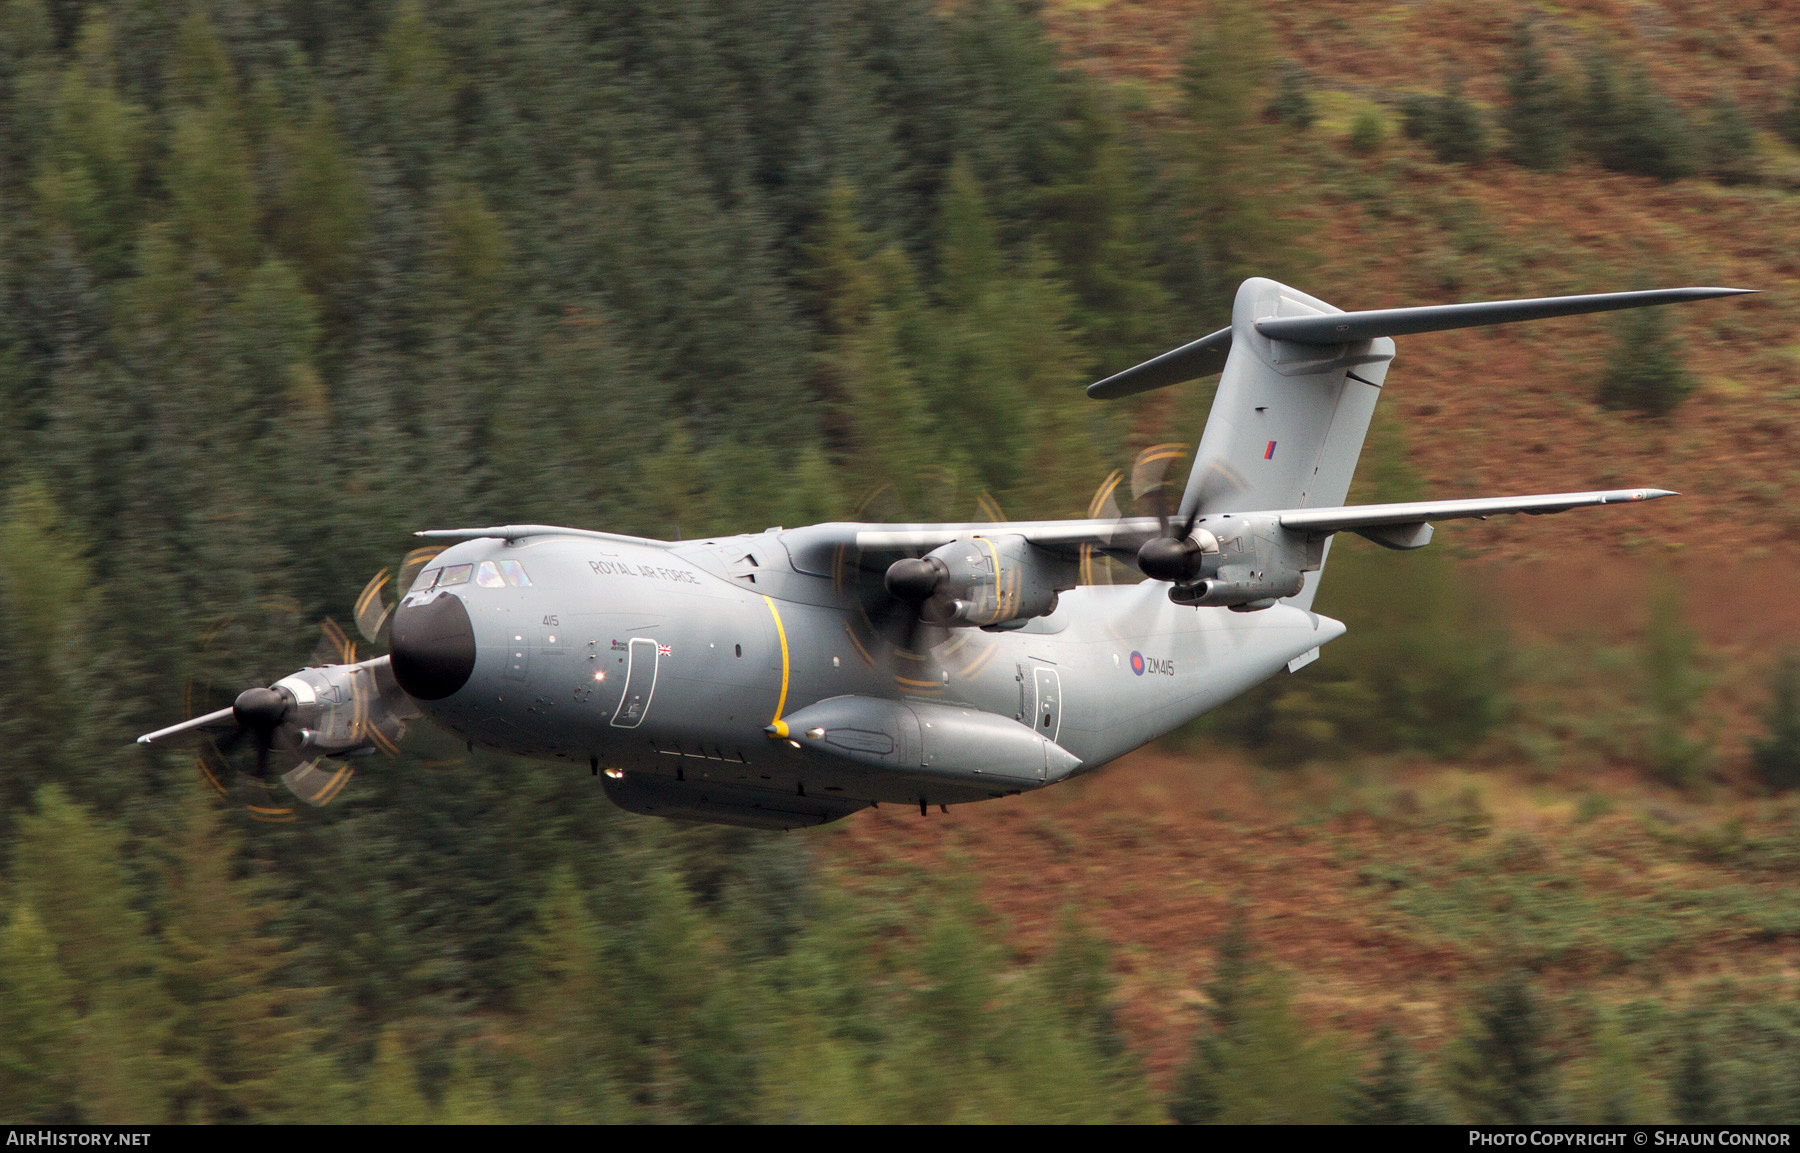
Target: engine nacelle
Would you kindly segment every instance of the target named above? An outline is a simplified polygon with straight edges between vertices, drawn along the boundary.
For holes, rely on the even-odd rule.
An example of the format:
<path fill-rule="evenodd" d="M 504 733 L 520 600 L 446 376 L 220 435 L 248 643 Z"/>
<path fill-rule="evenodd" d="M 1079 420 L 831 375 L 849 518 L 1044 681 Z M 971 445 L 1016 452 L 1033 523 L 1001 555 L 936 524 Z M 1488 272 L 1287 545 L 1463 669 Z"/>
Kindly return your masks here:
<path fill-rule="evenodd" d="M 299 756 L 340 755 L 387 745 L 391 748 L 403 736 L 407 720 L 419 716 L 419 711 L 394 680 L 387 656 L 355 664 L 309 667 L 280 680 L 272 687 L 293 701 L 282 722 L 286 745 Z"/>
<path fill-rule="evenodd" d="M 1305 572 L 1318 570 L 1322 562 L 1324 537 L 1306 536 L 1283 529 L 1273 517 L 1253 514 L 1225 514 L 1204 518 L 1194 536 L 1216 542 L 1216 553 L 1209 550 L 1203 557 L 1202 579 L 1172 586 L 1169 595 L 1172 602 L 1190 606 L 1229 607 L 1240 612 L 1266 609 L 1302 590 Z"/>
<path fill-rule="evenodd" d="M 887 585 L 894 594 L 919 604 L 920 618 L 930 624 L 948 627 L 1002 628 L 1056 611 L 1059 590 L 1076 586 L 1077 574 L 1075 564 L 1035 546 L 1021 536 L 975 536 L 943 545 L 922 558 L 897 561 L 888 570 Z"/>

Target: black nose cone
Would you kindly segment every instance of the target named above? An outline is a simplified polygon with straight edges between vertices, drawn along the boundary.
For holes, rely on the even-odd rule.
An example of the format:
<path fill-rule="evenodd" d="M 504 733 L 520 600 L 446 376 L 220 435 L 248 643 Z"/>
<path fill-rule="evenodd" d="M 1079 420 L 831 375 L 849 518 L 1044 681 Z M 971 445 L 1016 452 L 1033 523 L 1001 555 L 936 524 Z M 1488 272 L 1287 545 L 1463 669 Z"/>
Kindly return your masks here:
<path fill-rule="evenodd" d="M 476 662 L 476 646 L 472 623 L 461 598 L 443 593 L 427 603 L 401 606 L 396 612 L 391 623 L 391 667 L 396 680 L 404 691 L 415 699 L 431 701 L 450 697 L 468 681 Z"/>

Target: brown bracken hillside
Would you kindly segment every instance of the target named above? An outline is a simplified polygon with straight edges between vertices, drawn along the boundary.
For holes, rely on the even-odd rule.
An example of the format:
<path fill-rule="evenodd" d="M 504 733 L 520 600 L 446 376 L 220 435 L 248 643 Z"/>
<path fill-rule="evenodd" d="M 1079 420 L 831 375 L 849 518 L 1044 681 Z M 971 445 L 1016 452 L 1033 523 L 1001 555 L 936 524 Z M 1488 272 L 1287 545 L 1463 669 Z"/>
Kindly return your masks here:
<path fill-rule="evenodd" d="M 1415 464 L 1434 493 L 1449 496 L 1651 484 L 1685 494 L 1631 514 L 1498 523 L 1450 536 L 1468 550 L 1531 560 L 1588 541 L 1617 550 L 1645 547 L 1785 555 L 1800 548 L 1800 508 L 1793 445 L 1800 400 L 1800 157 L 1767 127 L 1794 88 L 1800 53 L 1800 9 L 1790 4 L 1622 3 L 1502 6 L 1455 2 L 1372 4 L 1276 0 L 1267 4 L 1274 54 L 1306 68 L 1321 119 L 1294 147 L 1300 170 L 1280 192 L 1311 228 L 1305 240 L 1316 262 L 1299 285 L 1347 309 L 1682 284 L 1749 286 L 1764 296 L 1680 309 L 1677 324 L 1697 390 L 1670 419 L 1656 420 L 1603 410 L 1591 400 L 1613 340 L 1608 319 L 1592 318 L 1406 338 L 1390 378 L 1388 405 L 1403 420 Z M 1757 128 L 1759 184 L 1725 187 L 1700 177 L 1673 182 L 1606 172 L 1578 153 L 1561 173 L 1533 173 L 1496 157 L 1474 166 L 1440 164 L 1398 132 L 1400 101 L 1408 94 L 1439 91 L 1453 71 L 1492 121 L 1504 98 L 1505 56 L 1515 19 L 1529 10 L 1550 59 L 1577 93 L 1586 46 L 1602 42 L 1699 116 L 1720 92 L 1734 95 Z M 1168 105 L 1186 46 L 1207 6 L 1186 0 L 1064 0 L 1045 9 L 1067 57 L 1153 108 Z M 1344 146 L 1349 122 L 1363 108 L 1376 108 L 1388 123 L 1388 142 L 1375 157 L 1355 157 Z"/>
<path fill-rule="evenodd" d="M 1578 154 L 1563 172 L 1532 172 L 1497 158 L 1472 166 L 1441 164 L 1397 131 L 1405 94 L 1439 91 L 1453 69 L 1492 120 L 1517 5 L 1274 0 L 1266 4 L 1277 54 L 1306 68 L 1320 119 L 1291 149 L 1294 166 L 1275 191 L 1304 222 L 1311 263 L 1298 285 L 1347 309 L 1686 284 L 1751 287 L 1763 295 L 1683 308 L 1677 322 L 1696 391 L 1665 421 L 1601 409 L 1593 398 L 1615 331 L 1604 317 L 1405 338 L 1385 398 L 1427 492 L 1448 497 L 1652 484 L 1685 494 L 1641 508 L 1451 526 L 1438 538 L 1459 555 L 1483 558 L 1495 604 L 1520 634 L 1576 646 L 1609 643 L 1638 629 L 1650 569 L 1679 573 L 1694 628 L 1713 655 L 1722 788 L 1679 793 L 1603 756 L 1546 774 L 1501 749 L 1463 760 L 1367 759 L 1276 773 L 1204 740 L 1146 750 L 1059 790 L 927 816 L 882 808 L 816 835 L 850 885 L 917 886 L 946 870 L 965 870 L 1029 949 L 1046 941 L 1064 908 L 1099 926 L 1117 948 L 1122 1022 L 1162 1080 L 1173 1076 L 1195 1026 L 1218 935 L 1234 904 L 1246 908 L 1255 945 L 1293 975 L 1297 1001 L 1313 1023 L 1364 1035 L 1385 1019 L 1433 1049 L 1455 1034 L 1463 990 L 1507 963 L 1527 963 L 1555 995 L 1615 1004 L 1646 996 L 1680 1004 L 1707 982 L 1737 981 L 1744 990 L 1784 987 L 1800 966 L 1786 862 L 1800 817 L 1793 801 L 1760 797 L 1740 779 L 1746 736 L 1755 726 L 1768 654 L 1800 638 L 1800 460 L 1800 156 L 1770 131 L 1770 115 L 1796 86 L 1800 8 L 1790 4 L 1579 2 L 1533 8 L 1555 64 L 1578 83 L 1584 45 L 1606 40 L 1694 111 L 1729 89 L 1757 126 L 1758 182 L 1729 188 L 1701 178 L 1670 182 L 1606 172 Z M 1069 61 L 1113 83 L 1143 115 L 1164 115 L 1201 5 L 1183 0 L 1064 0 L 1044 10 Z M 1174 389 L 1142 410 L 1145 435 L 1198 433 L 1194 396 Z M 1387 120 L 1387 143 L 1374 156 L 1353 156 L 1344 139 L 1356 113 L 1373 107 Z"/>

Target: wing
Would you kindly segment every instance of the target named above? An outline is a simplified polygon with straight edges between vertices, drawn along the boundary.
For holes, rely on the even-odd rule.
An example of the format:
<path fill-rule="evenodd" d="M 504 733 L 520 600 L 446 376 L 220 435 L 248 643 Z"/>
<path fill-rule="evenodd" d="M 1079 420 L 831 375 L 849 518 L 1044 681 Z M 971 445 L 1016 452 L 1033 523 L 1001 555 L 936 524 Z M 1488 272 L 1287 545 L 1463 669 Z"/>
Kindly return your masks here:
<path fill-rule="evenodd" d="M 839 548 L 854 548 L 866 553 L 916 553 L 975 536 L 1019 536 L 1053 552 L 1075 556 L 1084 545 L 1126 557 L 1165 530 L 1155 517 L 984 523 L 976 522 L 898 525 L 836 522 L 783 532 L 780 538 L 801 570 L 828 573 L 832 553 Z M 1384 544 L 1407 548 L 1405 528 L 1443 519 L 1478 518 L 1514 513 L 1549 514 L 1583 506 L 1641 502 L 1678 493 L 1660 489 L 1641 488 L 1568 493 L 1282 510 L 1232 515 L 1273 517 L 1285 529 L 1309 535 L 1327 535 L 1341 531 L 1358 532 Z"/>
<path fill-rule="evenodd" d="M 1414 502 L 1275 511 L 1282 528 L 1316 534 L 1376 527 L 1419 524 L 1442 519 L 1479 518 L 1513 513 L 1536 514 L 1556 513 L 1583 506 L 1638 502 L 1678 494 L 1669 490 L 1642 488 L 1539 495 Z"/>

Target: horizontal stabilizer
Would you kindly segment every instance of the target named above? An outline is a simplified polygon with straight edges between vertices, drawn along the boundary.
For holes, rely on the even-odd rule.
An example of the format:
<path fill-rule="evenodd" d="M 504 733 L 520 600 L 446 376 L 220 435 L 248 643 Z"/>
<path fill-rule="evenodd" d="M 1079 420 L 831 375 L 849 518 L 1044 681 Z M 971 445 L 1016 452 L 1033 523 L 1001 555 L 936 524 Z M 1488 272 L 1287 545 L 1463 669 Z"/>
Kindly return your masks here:
<path fill-rule="evenodd" d="M 1086 393 L 1094 399 L 1115 399 L 1222 372 L 1232 345 L 1233 336 L 1231 328 L 1225 328 L 1091 385 Z"/>
<path fill-rule="evenodd" d="M 1279 511 L 1275 514 L 1283 529 L 1316 534 L 1462 518 L 1480 518 L 1513 513 L 1538 514 L 1561 512 L 1575 507 L 1637 502 L 1678 494 L 1668 490 L 1643 488 L 1540 495 L 1411 502 Z"/>
<path fill-rule="evenodd" d="M 1333 310 L 1294 316 L 1265 315 L 1253 321 L 1255 335 L 1291 343 L 1330 346 L 1354 344 L 1372 339 L 1701 300 L 1747 294 L 1756 290 L 1715 287 L 1680 288 L 1347 312 Z M 1225 328 L 1088 386 L 1087 394 L 1094 399 L 1115 399 L 1222 372 L 1234 342 L 1233 328 Z M 1314 301 L 1322 309 L 1332 306 Z"/>
<path fill-rule="evenodd" d="M 1745 294 L 1755 290 L 1712 287 L 1683 288 L 1416 307 L 1293 317 L 1273 317 L 1254 321 L 1257 332 L 1272 339 L 1308 344 L 1335 345 L 1386 337 L 1685 302 Z M 1154 360 L 1140 368 L 1156 364 Z"/>

